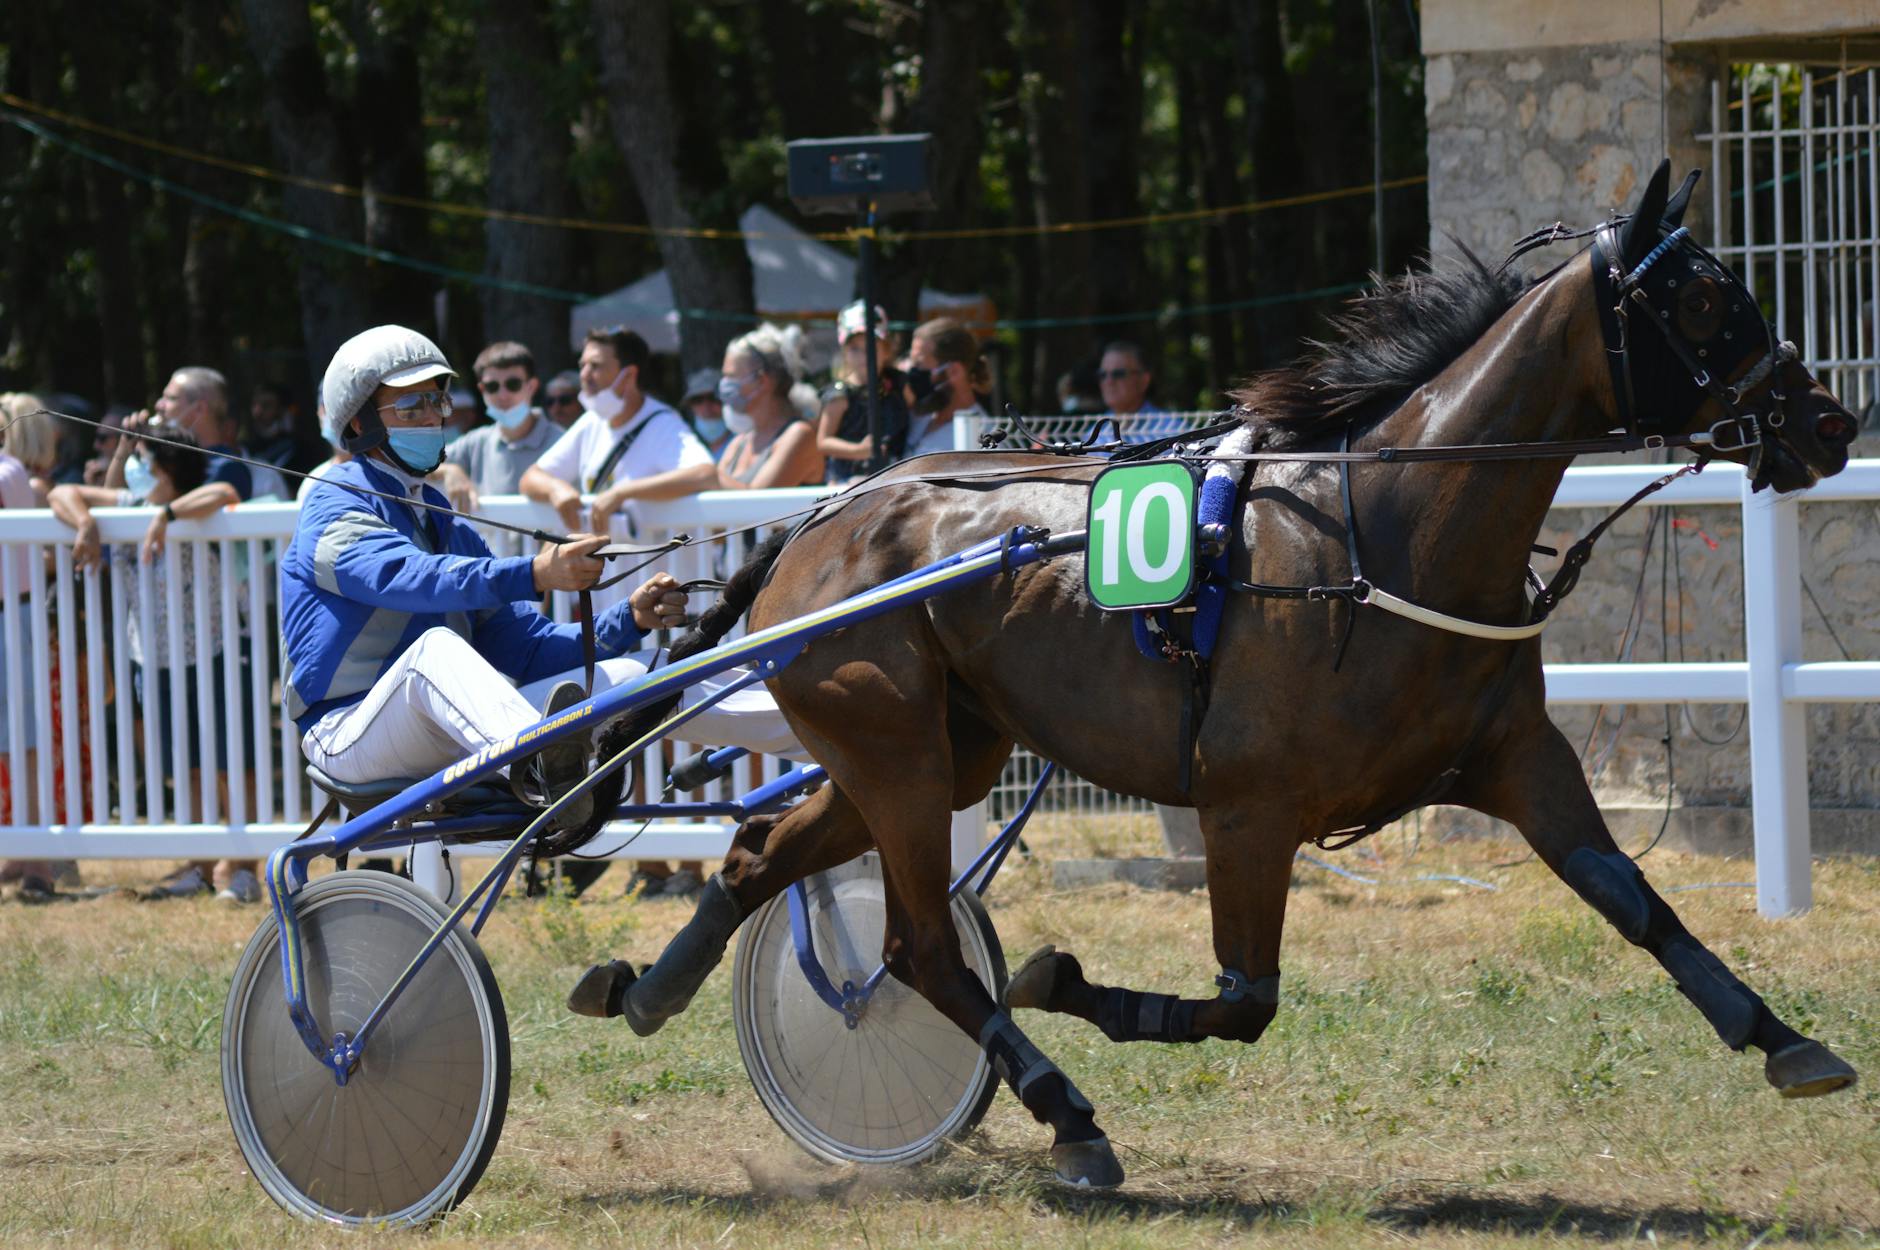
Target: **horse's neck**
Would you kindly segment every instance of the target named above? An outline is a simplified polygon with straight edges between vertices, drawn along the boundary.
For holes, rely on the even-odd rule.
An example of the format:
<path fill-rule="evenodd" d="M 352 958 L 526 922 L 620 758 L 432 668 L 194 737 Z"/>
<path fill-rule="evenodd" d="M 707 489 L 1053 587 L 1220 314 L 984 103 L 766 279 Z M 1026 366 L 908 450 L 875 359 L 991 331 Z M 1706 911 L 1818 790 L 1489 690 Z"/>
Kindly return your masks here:
<path fill-rule="evenodd" d="M 1610 386 L 1588 267 L 1572 265 L 1522 298 L 1484 337 L 1377 426 L 1369 445 L 1466 445 L 1551 442 L 1594 435 L 1606 429 Z M 1435 596 L 1446 603 L 1504 615 L 1515 608 L 1531 546 L 1568 463 L 1564 458 L 1382 467 L 1363 471 L 1372 480 L 1358 505 L 1358 524 L 1368 552 L 1380 547 L 1380 526 L 1365 515 L 1368 503 L 1403 536 L 1367 560 L 1366 573 L 1381 585 Z"/>

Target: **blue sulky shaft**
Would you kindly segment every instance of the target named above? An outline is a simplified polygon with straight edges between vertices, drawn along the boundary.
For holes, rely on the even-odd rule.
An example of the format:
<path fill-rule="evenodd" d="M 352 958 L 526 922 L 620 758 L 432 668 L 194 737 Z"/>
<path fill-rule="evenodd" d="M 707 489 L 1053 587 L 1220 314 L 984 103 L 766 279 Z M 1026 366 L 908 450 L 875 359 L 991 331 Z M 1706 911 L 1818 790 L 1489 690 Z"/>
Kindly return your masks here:
<path fill-rule="evenodd" d="M 420 816 L 444 798 L 543 749 L 555 741 L 683 691 L 691 685 L 748 663 L 754 681 L 775 675 L 813 641 L 829 633 L 1058 554 L 1082 550 L 1086 536 L 1083 530 L 1052 537 L 1047 531 L 1022 526 L 830 606 L 737 639 L 617 686 L 451 765 L 322 836 L 286 844 L 271 853 L 265 878 L 277 924 L 281 930 L 283 971 L 290 1012 L 305 1045 L 343 1081 L 366 1038 L 326 1040 L 296 989 L 301 983 L 301 951 L 292 897 L 306 881 L 306 866 L 315 856 L 344 854 L 384 834 L 396 824 Z M 473 902 L 480 889 L 464 900 L 373 1014 L 373 1023 Z M 512 867 L 529 835 L 525 833 L 503 858 Z M 760 793 L 747 797 L 747 809 L 759 807 Z"/>

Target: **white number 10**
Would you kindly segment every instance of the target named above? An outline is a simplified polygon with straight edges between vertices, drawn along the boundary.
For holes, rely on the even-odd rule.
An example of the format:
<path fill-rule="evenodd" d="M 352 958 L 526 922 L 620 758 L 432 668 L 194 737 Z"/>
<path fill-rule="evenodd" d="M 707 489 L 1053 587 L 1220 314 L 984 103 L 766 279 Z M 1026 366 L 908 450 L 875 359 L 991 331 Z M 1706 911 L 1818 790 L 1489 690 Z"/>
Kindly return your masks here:
<path fill-rule="evenodd" d="M 1123 524 L 1123 542 L 1131 576 L 1141 582 L 1153 584 L 1166 580 L 1177 571 L 1187 554 L 1187 537 L 1184 532 L 1185 500 L 1179 489 L 1170 482 L 1151 482 L 1131 498 L 1126 521 L 1123 515 L 1123 490 L 1111 490 L 1091 515 L 1105 530 L 1100 547 L 1100 581 L 1107 586 L 1115 586 L 1121 582 L 1116 528 Z M 1166 547 L 1161 559 L 1153 563 L 1148 558 L 1146 533 L 1150 507 L 1157 502 L 1167 508 Z"/>

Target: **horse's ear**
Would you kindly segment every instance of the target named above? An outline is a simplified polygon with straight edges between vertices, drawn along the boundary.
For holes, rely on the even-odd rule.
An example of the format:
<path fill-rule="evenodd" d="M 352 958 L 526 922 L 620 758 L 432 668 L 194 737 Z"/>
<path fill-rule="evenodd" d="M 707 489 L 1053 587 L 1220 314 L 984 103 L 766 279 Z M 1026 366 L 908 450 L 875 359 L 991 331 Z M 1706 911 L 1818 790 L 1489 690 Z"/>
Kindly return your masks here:
<path fill-rule="evenodd" d="M 1667 202 L 1670 166 L 1668 159 L 1662 162 L 1648 183 L 1639 203 L 1626 226 L 1621 241 L 1621 251 L 1625 268 L 1630 269 L 1638 265 L 1657 243 Z"/>
<path fill-rule="evenodd" d="M 1681 225 L 1693 191 L 1703 172 L 1701 169 L 1693 169 L 1687 175 L 1679 189 L 1671 195 L 1663 214 L 1662 221 L 1667 228 L 1676 229 Z"/>

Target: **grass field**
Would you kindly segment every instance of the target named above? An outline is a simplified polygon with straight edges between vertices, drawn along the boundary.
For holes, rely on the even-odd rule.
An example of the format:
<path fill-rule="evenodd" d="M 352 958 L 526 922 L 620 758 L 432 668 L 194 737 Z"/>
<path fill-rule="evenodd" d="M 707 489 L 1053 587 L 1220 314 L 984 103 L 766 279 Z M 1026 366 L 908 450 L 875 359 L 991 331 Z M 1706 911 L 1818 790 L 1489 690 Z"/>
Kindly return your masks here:
<path fill-rule="evenodd" d="M 560 1002 L 577 969 L 599 955 L 650 957 L 689 911 L 681 902 L 625 903 L 611 872 L 594 902 L 508 900 L 484 937 L 509 1007 L 515 1061 L 508 1126 L 489 1172 L 464 1207 L 427 1232 L 365 1235 L 438 1245 L 1066 1246 L 1337 1245 L 1407 1240 L 1438 1247 L 1700 1240 L 1726 1245 L 1874 1244 L 1880 1218 L 1880 864 L 1842 861 L 1817 868 L 1817 909 L 1799 922 L 1761 921 L 1747 889 L 1696 890 L 1672 896 L 1689 925 L 1797 1026 L 1837 1047 L 1869 1080 L 1832 1098 L 1786 1104 L 1763 1083 L 1759 1058 L 1730 1055 L 1657 970 L 1533 863 L 1502 869 L 1506 844 L 1424 846 L 1413 863 L 1337 861 L 1387 878 L 1372 888 L 1302 866 L 1290 903 L 1282 1012 L 1260 1045 L 1114 1046 L 1084 1023 L 1023 1013 L 1022 1022 L 1090 1095 L 1131 1176 L 1116 1195 L 1068 1194 L 1050 1181 L 1046 1135 L 1002 1092 L 981 1129 L 935 1163 L 887 1175 L 822 1168 L 787 1143 L 752 1095 L 738 1057 L 722 969 L 689 1014 L 652 1039 L 566 1013 Z M 0 1244 L 287 1247 L 358 1244 L 362 1239 L 284 1217 L 245 1173 L 222 1112 L 216 1059 L 226 979 L 260 912 L 198 902 L 145 905 L 113 899 L 0 910 Z M 1201 996 L 1213 975 L 1206 898 L 1112 887 L 1054 895 L 1043 863 L 1014 863 L 992 890 L 991 909 L 1012 966 L 1046 940 L 1079 954 L 1093 978 Z M 1747 880 L 1748 864 L 1654 854 L 1645 866 L 1659 886 Z M 92 878 L 149 879 L 152 865 L 88 865 Z M 1410 877 L 1447 871 L 1497 882 L 1498 892 Z M 1086 848 L 1045 830 L 1033 841 L 1042 856 Z"/>

